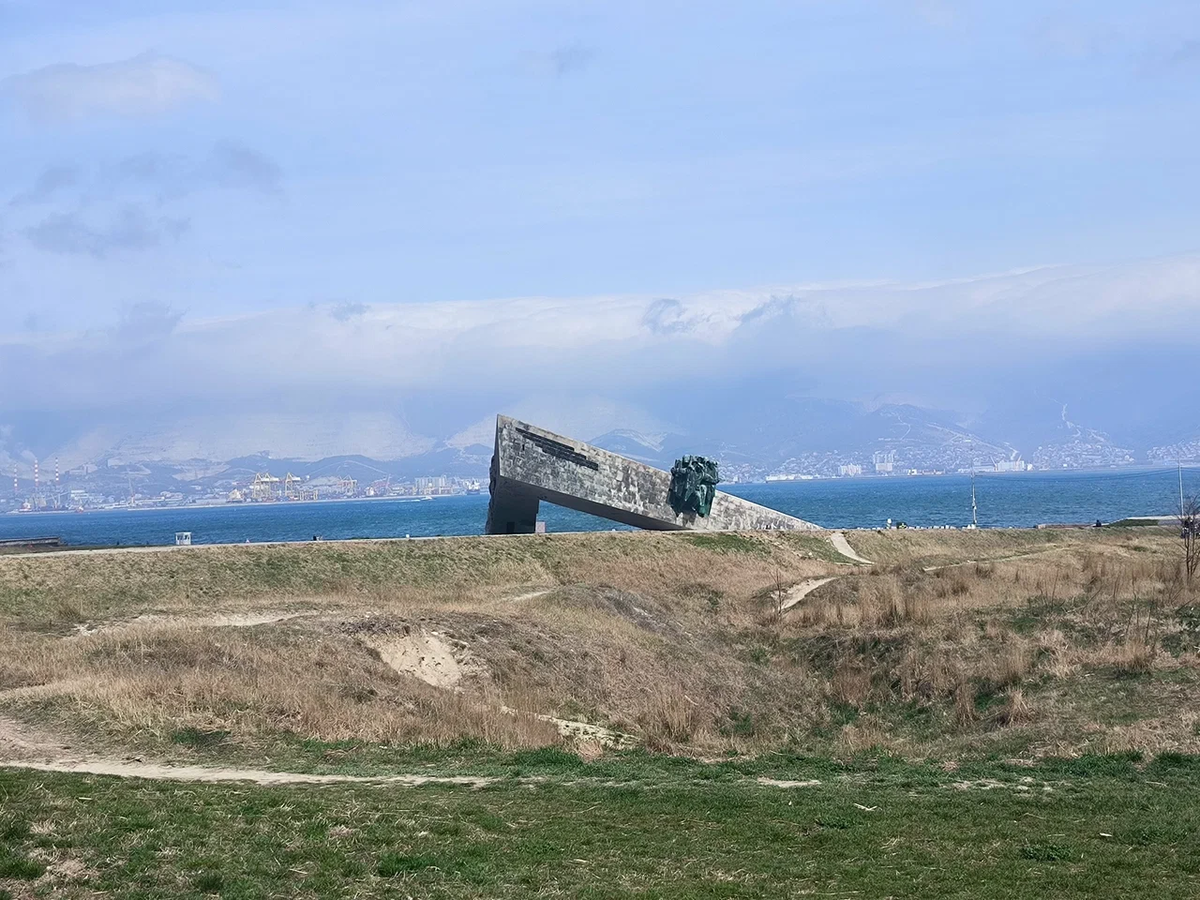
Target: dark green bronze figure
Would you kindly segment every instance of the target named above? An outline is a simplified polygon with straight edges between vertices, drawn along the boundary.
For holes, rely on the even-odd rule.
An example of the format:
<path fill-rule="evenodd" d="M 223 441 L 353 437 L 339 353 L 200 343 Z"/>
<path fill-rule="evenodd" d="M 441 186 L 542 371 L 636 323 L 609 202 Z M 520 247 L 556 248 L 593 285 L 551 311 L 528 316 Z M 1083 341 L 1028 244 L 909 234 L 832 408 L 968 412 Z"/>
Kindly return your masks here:
<path fill-rule="evenodd" d="M 717 463 L 704 457 L 687 455 L 676 461 L 671 470 L 672 477 L 669 492 L 669 501 L 672 508 L 677 514 L 692 512 L 704 518 L 709 514 L 716 491 L 716 486 L 720 481 Z"/>

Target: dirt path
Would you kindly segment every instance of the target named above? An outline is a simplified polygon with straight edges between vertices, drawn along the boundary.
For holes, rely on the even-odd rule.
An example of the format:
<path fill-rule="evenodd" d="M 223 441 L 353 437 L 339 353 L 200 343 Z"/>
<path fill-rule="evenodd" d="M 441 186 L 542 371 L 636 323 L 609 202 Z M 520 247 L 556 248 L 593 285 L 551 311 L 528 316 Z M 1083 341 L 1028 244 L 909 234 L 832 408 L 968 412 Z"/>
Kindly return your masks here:
<path fill-rule="evenodd" d="M 185 625 L 199 627 L 223 627 L 242 628 L 265 624 L 272 624 L 314 614 L 310 612 L 268 611 L 257 613 L 217 613 L 206 616 L 192 616 L 169 614 L 146 613 L 124 622 L 101 623 L 96 625 L 79 624 L 74 627 L 77 635 L 84 636 L 147 626 L 166 625 Z"/>
<path fill-rule="evenodd" d="M 504 598 L 505 603 L 517 603 L 537 599 L 550 593 L 555 588 L 542 588 L 513 596 Z"/>
<path fill-rule="evenodd" d="M 973 559 L 969 559 L 958 562 L 924 567 L 923 571 L 927 573 L 952 568 L 978 564 L 996 563 L 1016 560 L 1074 549 L 1076 545 L 1067 545 L 1069 546 L 1057 547 L 1000 557 Z"/>
<path fill-rule="evenodd" d="M 250 783 L 263 786 L 308 784 L 317 785 L 340 784 L 385 785 L 404 787 L 442 785 L 476 789 L 514 779 L 510 776 L 439 775 L 407 773 L 388 775 L 360 775 L 299 773 L 221 766 L 180 765 L 129 758 L 105 757 L 80 751 L 83 743 L 70 741 L 0 715 L 0 770 L 20 770 L 72 774 L 83 774 L 162 781 L 205 783 Z M 1027 791 L 1036 789 L 1034 778 L 1026 776 L 1018 782 L 1008 783 L 988 779 L 950 783 L 947 787 L 963 791 L 988 791 L 999 788 Z M 785 789 L 821 788 L 824 784 L 818 779 L 797 780 L 747 776 L 747 780 L 768 788 Z M 529 784 L 554 781 L 569 784 L 574 782 L 545 776 L 528 776 L 514 780 Z M 837 781 L 847 781 L 855 776 L 843 775 Z M 567 721 L 539 715 L 549 721 Z M 1048 793 L 1052 788 L 1046 784 L 1041 790 Z M 608 731 L 597 726 L 588 726 L 599 731 Z"/>
<path fill-rule="evenodd" d="M 869 565 L 874 565 L 874 562 L 859 555 L 851 546 L 842 532 L 832 532 L 829 536 L 831 543 L 836 551 L 843 556 L 862 564 Z"/>
<path fill-rule="evenodd" d="M 756 779 L 757 783 L 766 786 L 781 788 L 800 788 L 817 787 L 821 786 L 822 782 L 816 779 L 802 780 L 781 780 L 763 776 Z"/>
<path fill-rule="evenodd" d="M 417 786 L 429 784 L 457 785 L 478 788 L 494 783 L 497 778 L 478 776 L 439 776 L 410 774 L 379 776 L 324 775 L 303 773 L 274 772 L 263 770 L 222 767 L 184 766 L 98 758 L 78 761 L 55 760 L 51 761 L 23 760 L 0 760 L 0 768 L 9 768 L 64 773 L 104 775 L 126 778 L 214 783 L 233 782 L 249 782 L 261 785 L 365 783 Z"/>
<path fill-rule="evenodd" d="M 383 776 L 322 775 L 307 773 L 292 773 L 228 767 L 191 766 L 104 757 L 82 751 L 82 744 L 0 715 L 0 769 L 26 769 L 39 771 L 104 775 L 120 777 L 193 782 L 250 782 L 263 785 L 286 784 L 382 783 L 410 786 L 429 784 L 445 784 L 481 787 L 497 780 L 489 777 L 410 774 Z"/>
<path fill-rule="evenodd" d="M 206 783 L 249 782 L 262 785 L 363 783 L 417 786 L 428 784 L 456 785 L 477 788 L 491 784 L 498 780 L 494 777 L 409 774 L 371 776 L 277 772 L 246 768 L 176 765 L 139 759 L 106 757 L 87 752 L 79 742 L 0 715 L 0 769 L 22 769 L 51 772 Z M 564 733 L 579 738 L 590 739 L 607 746 L 624 747 L 633 742 L 631 737 L 597 726 L 536 714 L 536 718 L 553 723 Z M 516 710 L 504 708 L 505 713 L 518 714 Z"/>
<path fill-rule="evenodd" d="M 785 612 L 801 602 L 806 596 L 819 587 L 834 580 L 840 576 L 808 579 L 797 584 L 789 590 L 781 609 Z"/>
<path fill-rule="evenodd" d="M 0 769 L 15 769 L 190 782 L 249 782 L 262 785 L 293 784 L 375 783 L 408 786 L 436 784 L 482 787 L 495 782 L 497 778 L 478 776 L 445 776 L 418 774 L 367 776 L 278 772 L 246 768 L 175 765 L 132 758 L 106 757 L 86 752 L 84 744 L 0 715 Z M 551 722 L 581 738 L 589 738 L 610 746 L 625 746 L 631 738 L 601 727 L 537 714 L 539 719 Z M 516 710 L 505 708 L 505 712 L 517 714 Z"/>

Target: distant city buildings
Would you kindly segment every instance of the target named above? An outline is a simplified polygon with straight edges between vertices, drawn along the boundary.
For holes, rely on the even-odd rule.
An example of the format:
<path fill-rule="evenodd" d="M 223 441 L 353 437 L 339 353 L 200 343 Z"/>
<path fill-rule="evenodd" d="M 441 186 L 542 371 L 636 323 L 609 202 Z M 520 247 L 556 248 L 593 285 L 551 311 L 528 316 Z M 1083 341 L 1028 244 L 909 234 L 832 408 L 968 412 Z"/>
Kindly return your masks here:
<path fill-rule="evenodd" d="M 33 478 L 21 478 L 14 472 L 11 496 L 0 497 L 0 512 L 26 512 L 128 508 L 166 508 L 193 505 L 219 505 L 229 503 L 268 503 L 350 499 L 421 497 L 478 494 L 484 490 L 480 479 L 440 475 L 421 476 L 402 482 L 387 475 L 367 484 L 344 472 L 302 477 L 289 471 L 281 475 L 266 471 L 251 472 L 231 478 L 228 470 L 221 475 L 191 480 L 169 472 L 158 472 L 139 463 L 81 467 L 60 476 L 56 468 L 53 481 L 41 478 L 38 467 L 31 467 Z M 370 470 L 371 466 L 356 465 L 357 469 Z"/>
<path fill-rule="evenodd" d="M 1001 460 L 994 463 L 993 471 L 1000 473 L 1013 472 L 1022 472 L 1027 471 L 1028 465 L 1025 461 L 1018 458 L 1018 459 Z"/>
<path fill-rule="evenodd" d="M 6 483 L 0 497 L 0 513 L 118 508 L 167 508 L 194 504 L 263 503 L 388 498 L 419 498 L 480 493 L 487 491 L 486 456 L 456 464 L 471 476 L 436 474 L 401 477 L 388 472 L 401 466 L 395 463 L 343 458 L 315 463 L 287 462 L 306 473 L 299 476 L 265 454 L 224 464 L 201 460 L 170 463 L 109 460 L 105 463 L 81 465 L 61 471 L 55 461 L 23 460 L 14 464 L 10 494 Z M 1118 445 L 1101 432 L 1072 425 L 1059 442 L 1040 445 L 1028 460 L 1011 444 L 989 443 L 970 433 L 947 427 L 934 432 L 886 433 L 845 448 L 801 451 L 767 463 L 742 452 L 719 464 L 723 484 L 798 482 L 830 478 L 921 476 L 974 473 L 1001 473 L 1128 466 L 1147 461 L 1159 465 L 1200 461 L 1200 438 L 1157 447 L 1142 455 Z"/>
<path fill-rule="evenodd" d="M 417 493 L 427 495 L 431 495 L 449 493 L 451 486 L 447 476 L 433 476 L 419 477 L 413 480 Z"/>
<path fill-rule="evenodd" d="M 1163 465 L 1172 465 L 1182 462 L 1195 462 L 1200 460 L 1200 440 L 1188 440 L 1162 446 L 1155 446 L 1148 451 L 1148 458 L 1153 463 Z"/>
<path fill-rule="evenodd" d="M 1033 465 L 1038 469 L 1061 469 L 1094 468 L 1134 465 L 1136 461 L 1132 451 L 1127 448 L 1118 446 L 1097 434 L 1093 434 L 1057 444 L 1038 447 L 1032 458 Z"/>
<path fill-rule="evenodd" d="M 743 481 L 784 482 L 836 477 L 889 476 L 900 474 L 912 476 L 937 476 L 952 473 L 986 472 L 1007 473 L 1024 472 L 1034 468 L 1014 449 L 976 443 L 965 438 L 948 442 L 940 447 L 933 447 L 923 444 L 909 444 L 847 454 L 832 451 L 825 453 L 809 453 L 792 457 L 772 471 L 755 471 L 744 464 L 738 467 L 739 478 Z M 726 469 L 723 464 L 720 470 L 727 483 Z"/>
<path fill-rule="evenodd" d="M 304 478 L 288 473 L 281 478 L 265 472 L 257 473 L 249 483 L 235 483 L 231 485 L 225 498 L 227 502 L 262 502 L 330 500 L 359 498 L 424 497 L 481 493 L 479 479 L 466 479 L 445 475 L 419 476 L 410 481 L 392 481 L 390 476 L 365 484 L 350 476 L 333 474 Z"/>

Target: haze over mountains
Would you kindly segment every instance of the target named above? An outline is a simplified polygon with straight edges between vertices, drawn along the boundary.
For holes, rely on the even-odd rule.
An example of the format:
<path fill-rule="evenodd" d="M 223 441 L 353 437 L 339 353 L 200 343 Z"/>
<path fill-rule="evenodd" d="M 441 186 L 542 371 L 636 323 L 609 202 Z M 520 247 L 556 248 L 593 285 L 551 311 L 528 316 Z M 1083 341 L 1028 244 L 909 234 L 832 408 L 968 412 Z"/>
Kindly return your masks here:
<path fill-rule="evenodd" d="M 857 463 L 870 473 L 875 452 L 892 452 L 896 470 L 948 470 L 1022 459 L 1044 469 L 1200 460 L 1200 443 L 1168 415 L 1156 428 L 1113 414 L 1118 429 L 1110 433 L 1073 420 L 1075 413 L 1054 400 L 1032 397 L 1019 409 L 1014 402 L 971 416 L 904 403 L 831 400 L 784 394 L 775 378 L 659 389 L 645 406 L 599 398 L 558 395 L 496 403 L 496 408 L 663 468 L 684 453 L 703 453 L 720 459 L 726 477 L 760 478 L 773 473 L 838 474 L 840 465 Z M 154 465 L 181 481 L 209 478 L 235 470 L 315 471 L 332 459 L 355 457 L 395 476 L 442 474 L 482 477 L 490 459 L 494 416 L 489 413 L 474 421 L 454 420 L 454 410 L 412 404 L 414 412 L 322 409 L 305 411 L 242 408 L 229 412 L 160 412 L 145 420 L 109 418 L 93 413 L 81 417 L 25 415 L 0 430 L 0 466 L 27 479 L 37 458 L 47 473 L 53 459 L 66 471 L 84 465 L 113 467 Z M 1103 409 L 1103 397 L 1092 397 L 1091 404 Z"/>
<path fill-rule="evenodd" d="M 563 301 L 547 298 L 411 305 L 306 307 L 281 316 L 262 314 L 204 320 L 151 308 L 130 310 L 113 329 L 81 333 L 35 333 L 8 339 L 0 364 L 3 381 L 38 386 L 38 390 L 5 393 L 0 401 L 0 465 L 28 475 L 34 459 L 60 458 L 62 465 L 154 462 L 203 468 L 254 454 L 308 461 L 346 454 L 397 462 L 428 474 L 483 468 L 496 412 L 504 411 L 582 439 L 596 439 L 661 465 L 680 452 L 710 453 L 749 478 L 785 468 L 868 461 L 876 450 L 895 450 L 897 468 L 952 469 L 1019 457 L 1040 467 L 1120 464 L 1200 456 L 1200 391 L 1188 363 L 1194 344 L 1190 320 L 1200 309 L 1200 261 L 1183 255 L 1099 269 L 1060 267 L 934 284 L 812 285 L 664 297 L 620 296 Z"/>

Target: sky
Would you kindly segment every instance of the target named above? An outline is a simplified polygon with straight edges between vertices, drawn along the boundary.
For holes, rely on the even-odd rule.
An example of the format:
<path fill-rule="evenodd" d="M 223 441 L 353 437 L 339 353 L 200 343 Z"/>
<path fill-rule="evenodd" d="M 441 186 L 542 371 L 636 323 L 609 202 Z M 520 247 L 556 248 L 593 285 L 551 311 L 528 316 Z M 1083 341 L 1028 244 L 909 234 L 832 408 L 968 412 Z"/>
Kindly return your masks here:
<path fill-rule="evenodd" d="M 788 2 L 402 2 L 274 3 L 0 0 L 0 430 L 6 421 L 105 424 L 269 402 L 275 408 L 398 410 L 414 431 L 447 437 L 499 406 L 600 411 L 572 427 L 671 427 L 670 394 L 737 379 L 795 392 L 865 401 L 899 399 L 984 416 L 1015 389 L 1078 405 L 1110 427 L 1137 428 L 1143 412 L 1128 394 L 1170 374 L 1163 362 L 1197 350 L 1192 324 L 1200 307 L 1200 7 L 1193 1 L 792 0 Z M 1149 357 L 1146 382 L 1082 381 L 1077 373 Z"/>

